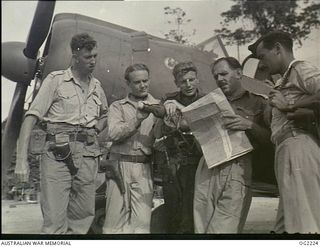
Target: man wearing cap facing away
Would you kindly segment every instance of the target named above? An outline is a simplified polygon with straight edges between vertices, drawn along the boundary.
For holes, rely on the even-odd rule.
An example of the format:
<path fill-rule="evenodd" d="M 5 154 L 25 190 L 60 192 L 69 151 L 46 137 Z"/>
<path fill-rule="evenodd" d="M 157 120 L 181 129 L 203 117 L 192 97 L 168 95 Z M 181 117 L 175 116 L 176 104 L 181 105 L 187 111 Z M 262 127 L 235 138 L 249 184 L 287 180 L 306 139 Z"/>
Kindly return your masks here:
<path fill-rule="evenodd" d="M 42 234 L 86 234 L 94 218 L 95 210 L 95 180 L 98 169 L 98 157 L 101 153 L 97 141 L 97 133 L 105 128 L 108 107 L 106 97 L 99 81 L 92 76 L 97 60 L 97 43 L 88 33 L 74 35 L 70 43 L 72 54 L 72 66 L 66 70 L 51 72 L 43 82 L 39 91 L 26 114 L 20 133 L 17 149 L 17 159 L 15 172 L 20 180 L 24 182 L 28 181 L 29 169 L 27 158 L 28 152 L 28 146 L 32 130 L 37 121 L 43 121 L 46 125 L 46 135 L 43 139 L 40 167 L 41 179 L 41 190 L 40 201 L 43 218 Z M 33 148 L 31 143 L 29 148 Z"/>
<path fill-rule="evenodd" d="M 292 49 L 293 45 L 293 41 L 289 34 L 281 31 L 273 31 L 258 39 L 254 44 L 249 46 L 249 50 L 266 66 L 270 69 L 271 74 L 279 74 L 283 77 L 276 82 L 275 86 L 270 93 L 270 103 L 273 107 L 271 124 L 272 134 L 271 139 L 276 144 L 275 165 L 275 171 L 279 187 L 280 195 L 279 205 L 275 228 L 275 233 L 320 233 L 320 212 L 319 208 L 320 202 L 320 172 L 319 137 L 307 127 L 306 122 L 313 123 L 312 117 L 301 121 L 295 118 L 301 110 L 302 102 L 318 98 L 319 103 L 320 85 L 320 70 L 307 62 L 295 60 Z"/>
<path fill-rule="evenodd" d="M 151 161 L 152 147 L 154 142 L 153 127 L 156 118 L 152 113 L 144 111 L 140 108 L 141 102 L 152 105 L 160 103 L 149 93 L 150 79 L 149 68 L 143 64 L 135 64 L 129 66 L 125 72 L 125 79 L 131 92 L 123 99 L 113 102 L 110 106 L 108 121 L 108 135 L 112 145 L 110 149 L 109 162 L 108 166 L 115 169 L 114 175 L 107 179 L 107 188 L 106 215 L 103 233 L 111 233 L 115 234 L 122 233 L 150 233 L 151 214 L 153 193 L 153 186 L 151 170 Z"/>
<path fill-rule="evenodd" d="M 155 127 L 157 137 L 163 139 L 165 156 L 161 165 L 160 164 L 163 178 L 163 191 L 165 203 L 166 223 L 168 233 L 194 233 L 193 212 L 194 176 L 199 161 L 202 154 L 200 148 L 197 147 L 197 143 L 180 111 L 184 107 L 189 105 L 205 95 L 198 90 L 199 82 L 197 75 L 197 69 L 193 63 L 189 61 L 187 62 L 181 62 L 176 65 L 173 70 L 173 74 L 176 86 L 179 88 L 179 91 L 166 94 L 162 101 L 165 107 L 166 115 L 163 120 L 159 120 Z"/>
<path fill-rule="evenodd" d="M 243 229 L 251 203 L 252 196 L 251 189 L 252 163 L 255 162 L 257 151 L 269 146 L 270 131 L 267 124 L 268 107 L 266 99 L 262 96 L 251 93 L 242 88 L 241 83 L 242 71 L 240 63 L 234 57 L 224 57 L 215 61 L 212 66 L 212 73 L 218 85 L 226 96 L 236 115 L 225 116 L 224 121 L 225 127 L 231 131 L 245 131 L 254 149 L 254 151 L 209 169 L 203 157 L 197 169 L 195 181 L 194 210 L 195 233 L 241 233 Z"/>

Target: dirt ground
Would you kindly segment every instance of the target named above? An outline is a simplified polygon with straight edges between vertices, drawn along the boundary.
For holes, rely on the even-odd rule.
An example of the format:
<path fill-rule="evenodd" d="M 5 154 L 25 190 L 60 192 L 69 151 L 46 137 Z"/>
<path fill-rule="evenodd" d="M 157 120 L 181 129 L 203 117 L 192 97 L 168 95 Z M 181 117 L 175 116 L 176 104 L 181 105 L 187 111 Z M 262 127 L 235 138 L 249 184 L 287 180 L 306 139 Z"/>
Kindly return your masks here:
<path fill-rule="evenodd" d="M 39 203 L 34 203 L 34 204 L 23 202 L 19 202 L 11 200 L 2 200 L 2 228 L 2 234 L 39 234 L 41 229 L 42 219 L 40 207 Z M 262 197 L 254 197 L 251 206 L 245 227 L 244 233 L 261 233 L 259 234 L 268 233 L 272 230 L 277 211 L 278 198 Z"/>

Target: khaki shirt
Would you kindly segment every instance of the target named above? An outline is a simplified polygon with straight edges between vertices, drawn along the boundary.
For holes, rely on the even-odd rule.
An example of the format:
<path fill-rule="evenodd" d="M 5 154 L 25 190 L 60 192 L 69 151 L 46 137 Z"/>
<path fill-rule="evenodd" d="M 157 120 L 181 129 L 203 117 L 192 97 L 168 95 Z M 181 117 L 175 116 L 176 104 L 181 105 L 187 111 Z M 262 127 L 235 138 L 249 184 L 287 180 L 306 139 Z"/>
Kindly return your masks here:
<path fill-rule="evenodd" d="M 275 88 L 280 87 L 280 91 L 288 102 L 292 104 L 301 99 L 306 95 L 312 95 L 317 94 L 320 90 L 320 71 L 319 69 L 304 61 L 300 61 L 294 65 L 294 68 L 290 70 L 290 68 L 295 61 L 297 60 L 293 60 L 290 64 L 287 70 L 284 75 L 281 79 L 276 82 Z M 271 122 L 272 136 L 271 138 L 274 143 L 278 137 L 288 129 L 292 129 L 296 128 L 293 120 L 287 120 L 286 113 L 282 112 L 275 107 L 272 110 L 272 124 Z M 286 76 L 288 78 L 287 82 L 283 85 L 283 81 Z"/>
<path fill-rule="evenodd" d="M 155 139 L 153 133 L 153 126 L 155 122 L 155 116 L 151 113 L 146 119 L 142 121 L 141 126 L 135 129 L 135 124 L 137 121 L 136 115 L 137 109 L 137 102 L 133 101 L 127 96 L 126 98 L 114 102 L 110 105 L 108 121 L 108 126 L 109 130 L 108 135 L 110 139 L 113 143 L 110 152 L 112 153 L 132 155 L 151 155 L 151 149 Z M 149 94 L 145 102 L 152 104 L 158 104 L 159 100 L 155 99 Z"/>
<path fill-rule="evenodd" d="M 65 123 L 73 125 L 78 125 L 89 128 L 94 127 L 98 121 L 100 116 L 106 115 L 108 110 L 108 103 L 104 92 L 99 81 L 92 76 L 90 76 L 89 86 L 87 95 L 85 95 L 80 83 L 75 79 L 70 68 L 63 70 L 52 72 L 45 78 L 39 91 L 26 114 L 27 115 L 33 115 L 44 121 L 52 123 Z"/>

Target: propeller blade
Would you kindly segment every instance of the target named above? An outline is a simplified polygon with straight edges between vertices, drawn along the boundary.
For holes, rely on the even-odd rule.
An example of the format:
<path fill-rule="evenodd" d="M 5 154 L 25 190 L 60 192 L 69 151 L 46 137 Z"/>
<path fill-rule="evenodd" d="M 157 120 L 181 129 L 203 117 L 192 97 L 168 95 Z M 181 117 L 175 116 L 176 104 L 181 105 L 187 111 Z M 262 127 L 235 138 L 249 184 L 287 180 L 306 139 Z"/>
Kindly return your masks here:
<path fill-rule="evenodd" d="M 8 184 L 8 179 L 7 172 L 10 165 L 13 153 L 16 149 L 16 144 L 19 134 L 23 118 L 25 98 L 28 86 L 33 77 L 38 51 L 46 38 L 49 31 L 53 15 L 55 5 L 55 1 L 49 1 L 39 0 L 27 40 L 25 48 L 18 44 L 13 42 L 6 44 L 6 47 L 12 47 L 11 51 L 13 50 L 16 55 L 14 59 L 9 59 L 11 54 L 2 57 L 2 61 L 12 61 L 6 66 L 17 68 L 16 70 L 7 69 L 9 73 L 5 73 L 6 77 L 10 79 L 14 79 L 17 83 L 6 124 L 2 140 L 2 191 L 6 192 Z M 17 67 L 17 64 L 22 66 Z M 19 63 L 12 63 L 16 61 Z"/>
<path fill-rule="evenodd" d="M 8 175 L 7 177 L 8 168 L 11 162 L 13 153 L 16 149 L 16 143 L 18 138 L 23 117 L 24 109 L 25 98 L 28 86 L 28 85 L 21 83 L 17 83 L 14 94 L 9 113 L 2 138 L 2 163 L 1 161 L 2 167 L 2 192 L 6 192 L 8 185 Z M 5 196 L 5 193 L 1 194 Z"/>
<path fill-rule="evenodd" d="M 47 34 L 48 34 L 53 14 L 55 5 L 55 1 L 45 1 L 41 0 L 43 1 L 39 1 L 37 6 L 31 27 L 29 33 L 28 38 L 26 43 L 26 47 L 24 51 L 25 56 L 32 59 L 36 59 L 38 51 L 41 46 L 46 38 Z"/>

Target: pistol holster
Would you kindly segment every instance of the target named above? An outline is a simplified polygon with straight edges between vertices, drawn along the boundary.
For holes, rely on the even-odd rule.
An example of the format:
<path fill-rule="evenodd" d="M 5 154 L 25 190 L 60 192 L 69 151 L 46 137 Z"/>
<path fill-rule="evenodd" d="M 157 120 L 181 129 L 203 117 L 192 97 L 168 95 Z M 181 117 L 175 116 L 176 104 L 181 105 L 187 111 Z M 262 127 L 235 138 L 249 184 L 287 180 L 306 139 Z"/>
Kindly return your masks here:
<path fill-rule="evenodd" d="M 114 180 L 118 187 L 122 195 L 123 194 L 125 193 L 125 188 L 123 178 L 120 170 L 119 161 L 117 160 L 103 160 L 101 166 L 103 166 L 105 169 L 105 174 L 107 179 L 111 179 Z"/>
<path fill-rule="evenodd" d="M 70 144 L 67 142 L 65 143 L 56 143 L 51 149 L 54 156 L 57 161 L 64 161 L 67 165 L 70 171 L 71 175 L 75 175 L 77 173 L 78 169 L 79 168 L 75 167 L 72 156 L 72 152 L 70 148 Z"/>

